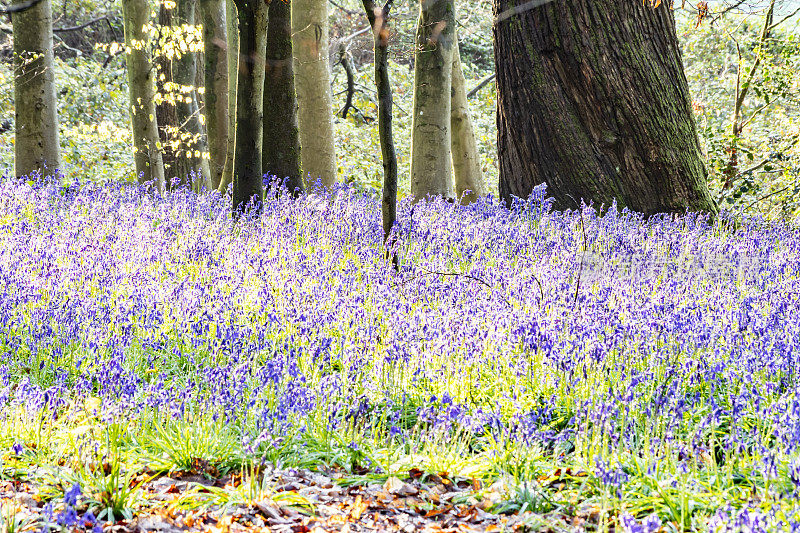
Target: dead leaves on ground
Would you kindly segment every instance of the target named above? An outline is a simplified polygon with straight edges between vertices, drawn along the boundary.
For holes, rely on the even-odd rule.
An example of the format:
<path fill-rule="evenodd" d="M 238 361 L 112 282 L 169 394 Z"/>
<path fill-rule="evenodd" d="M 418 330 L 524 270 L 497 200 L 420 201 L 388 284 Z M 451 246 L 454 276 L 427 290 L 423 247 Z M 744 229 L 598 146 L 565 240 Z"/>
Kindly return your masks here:
<path fill-rule="evenodd" d="M 290 469 L 280 470 L 268 469 L 261 473 L 261 483 L 270 487 L 270 496 L 253 501 L 232 498 L 220 505 L 220 500 L 202 500 L 203 495 L 226 494 L 240 489 L 244 481 L 238 475 L 211 480 L 197 474 L 177 473 L 152 479 L 152 473 L 143 473 L 143 497 L 133 520 L 122 520 L 104 527 L 105 533 L 161 533 L 184 532 L 221 533 L 294 533 L 331 531 L 353 533 L 370 531 L 413 532 L 513 531 L 522 529 L 535 515 L 529 512 L 513 515 L 498 515 L 490 512 L 497 498 L 485 497 L 493 491 L 476 479 L 451 479 L 444 473 L 432 474 L 413 469 L 405 476 L 390 476 L 382 483 L 372 483 L 343 487 L 337 481 L 335 471 L 328 476 L 310 471 Z M 555 472 L 542 481 L 579 474 Z M 40 507 L 29 509 L 32 514 L 41 513 L 41 506 L 28 498 L 27 502 Z M 200 504 L 193 508 L 189 499 L 196 496 L 200 498 Z M 305 507 L 293 503 L 299 501 L 308 502 Z"/>

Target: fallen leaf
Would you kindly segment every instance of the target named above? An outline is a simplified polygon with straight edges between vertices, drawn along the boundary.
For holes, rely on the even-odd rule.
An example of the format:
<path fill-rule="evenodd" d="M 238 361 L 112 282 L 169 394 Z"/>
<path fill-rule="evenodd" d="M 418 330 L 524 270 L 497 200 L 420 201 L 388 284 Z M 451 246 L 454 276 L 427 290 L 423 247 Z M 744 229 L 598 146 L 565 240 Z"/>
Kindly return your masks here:
<path fill-rule="evenodd" d="M 446 513 L 454 508 L 451 506 L 446 506 L 446 507 L 438 509 L 434 509 L 429 511 L 423 515 L 426 518 L 428 518 L 440 515 Z"/>
<path fill-rule="evenodd" d="M 354 521 L 358 521 L 361 517 L 363 513 L 367 510 L 369 504 L 362 499 L 361 495 L 358 495 L 350 510 L 350 516 Z"/>
<path fill-rule="evenodd" d="M 422 477 L 424 473 L 423 471 L 417 468 L 413 468 L 409 470 L 409 477 L 413 479 L 418 479 Z"/>
<path fill-rule="evenodd" d="M 383 486 L 384 490 L 390 493 L 394 493 L 398 490 L 402 488 L 405 483 L 395 476 L 390 476 L 386 481 Z"/>

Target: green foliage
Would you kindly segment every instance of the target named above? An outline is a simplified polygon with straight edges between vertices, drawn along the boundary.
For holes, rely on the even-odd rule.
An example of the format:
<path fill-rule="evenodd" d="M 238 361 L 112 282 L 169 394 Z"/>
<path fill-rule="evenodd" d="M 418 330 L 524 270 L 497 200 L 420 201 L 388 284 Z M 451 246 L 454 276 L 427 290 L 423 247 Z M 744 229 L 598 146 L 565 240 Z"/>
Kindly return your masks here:
<path fill-rule="evenodd" d="M 800 38 L 797 34 L 797 22 L 790 20 L 774 29 L 763 47 L 758 46 L 764 13 L 748 15 L 730 15 L 711 24 L 707 21 L 695 29 L 696 21 L 692 16 L 679 11 L 677 19 L 687 77 L 691 88 L 699 132 L 707 160 L 710 187 L 723 208 L 759 212 L 769 217 L 794 217 L 800 215 L 800 108 Z M 731 159 L 730 149 L 733 139 L 731 118 L 733 114 L 738 75 L 739 83 L 743 88 L 751 67 L 759 56 L 760 61 L 741 112 L 742 121 L 746 124 L 738 139 L 737 174 L 728 190 L 723 189 L 725 169 Z"/>
<path fill-rule="evenodd" d="M 63 60 L 56 58 L 55 63 L 61 150 L 65 175 L 71 179 L 98 181 L 126 179 L 132 173 L 133 159 L 130 144 L 130 131 L 127 104 L 127 90 L 123 59 L 120 55 L 103 68 L 102 64 L 91 58 L 84 58 Z M 13 102 L 14 78 L 10 65 L 3 63 L 0 67 L 0 116 L 13 120 L 14 111 Z M 13 169 L 13 155 L 14 132 L 13 128 L 0 135 L 0 168 Z"/>
<path fill-rule="evenodd" d="M 380 190 L 383 178 L 380 147 L 377 129 L 377 107 L 372 50 L 372 34 L 366 34 L 348 43 L 357 69 L 354 101 L 357 111 L 351 110 L 346 120 L 340 117 L 345 102 L 347 85 L 344 69 L 338 64 L 334 65 L 332 80 L 334 96 L 333 112 L 339 117 L 335 120 L 336 141 L 339 171 L 346 181 L 357 183 L 369 189 Z M 394 5 L 390 25 L 393 37 L 389 46 L 390 67 L 394 104 L 393 124 L 395 145 L 398 160 L 399 198 L 410 194 L 411 113 L 413 108 L 413 56 L 417 9 L 416 2 L 405 0 Z M 491 3 L 476 4 L 460 1 L 457 3 L 459 40 L 464 64 L 467 92 L 493 70 L 494 64 L 491 33 Z M 494 83 L 490 83 L 469 100 L 484 176 L 490 191 L 496 194 L 499 174 L 497 163 L 495 110 L 496 92 Z M 350 30 L 358 30 L 367 23 L 360 0 L 350 0 L 340 4 L 356 14 L 346 17 L 347 23 L 343 22 L 341 10 L 332 7 L 331 16 L 334 35 L 349 35 Z"/>

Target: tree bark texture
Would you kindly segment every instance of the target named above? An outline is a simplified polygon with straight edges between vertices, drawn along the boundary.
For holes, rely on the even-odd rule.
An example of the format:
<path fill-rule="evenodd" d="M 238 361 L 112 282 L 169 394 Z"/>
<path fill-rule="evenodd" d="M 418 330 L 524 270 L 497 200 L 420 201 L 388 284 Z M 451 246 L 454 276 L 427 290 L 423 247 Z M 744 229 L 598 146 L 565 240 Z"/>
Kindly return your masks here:
<path fill-rule="evenodd" d="M 453 187 L 451 153 L 451 101 L 452 65 L 455 31 L 455 10 L 453 0 L 420 0 L 420 10 L 416 35 L 415 69 L 412 126 L 411 165 L 411 193 L 417 200 L 430 196 L 441 196 L 452 198 L 454 194 Z"/>
<path fill-rule="evenodd" d="M 337 175 L 337 164 L 334 143 L 334 136 L 328 53 L 329 39 L 328 14 L 328 0 L 293 0 L 291 10 L 296 91 L 299 108 L 299 114 L 302 169 L 305 177 L 312 183 L 320 179 L 325 186 L 330 186 L 335 183 Z"/>
<path fill-rule="evenodd" d="M 498 92 L 498 138 L 501 198 L 510 203 L 511 196 L 526 198 L 537 184 L 546 183 L 559 208 L 577 208 L 581 199 L 608 206 L 616 199 L 618 204 L 646 214 L 692 210 L 715 212 L 716 208 L 707 188 L 706 176 L 676 35 L 673 15 L 666 1 L 656 8 L 639 0 L 600 1 L 586 0 L 561 0 L 536 7 L 516 10 L 525 0 L 494 0 L 496 22 L 494 28 Z"/>
<path fill-rule="evenodd" d="M 236 109 L 237 77 L 239 58 L 238 23 L 236 8 L 233 0 L 225 0 L 226 12 L 226 23 L 227 45 L 228 95 L 227 99 L 228 107 L 228 131 L 226 157 L 222 178 L 217 189 L 224 193 L 232 182 L 235 149 Z"/>
<path fill-rule="evenodd" d="M 180 181 L 187 184 L 192 184 L 192 174 L 204 184 L 206 177 L 203 171 L 203 159 L 202 154 L 208 150 L 203 137 L 204 131 L 200 119 L 200 112 L 198 103 L 196 82 L 197 72 L 197 52 L 186 50 L 174 61 L 173 70 L 174 81 L 180 94 L 176 101 L 176 110 L 178 123 L 183 141 L 177 154 L 175 174 Z M 196 7 L 195 0 L 176 0 L 176 10 L 173 20 L 178 26 L 187 27 L 194 27 L 196 19 Z"/>
<path fill-rule="evenodd" d="M 303 191 L 299 129 L 292 52 L 291 17 L 291 0 L 272 0 L 269 9 L 269 16 L 267 36 L 264 97 L 262 169 L 263 174 L 276 176 L 280 180 L 286 180 L 285 185 L 294 195 Z"/>
<path fill-rule="evenodd" d="M 15 118 L 15 175 L 19 177 L 39 172 L 43 175 L 51 175 L 61 166 L 59 144 L 59 125 L 57 113 L 55 79 L 53 65 L 53 43 L 51 5 L 50 0 L 43 0 L 37 4 L 17 13 L 12 14 Z M 26 0 L 13 0 L 12 6 L 25 4 Z"/>
<path fill-rule="evenodd" d="M 224 171 L 227 155 L 229 131 L 228 80 L 228 66 L 225 0 L 200 0 L 199 5 L 203 27 L 204 53 L 204 111 L 208 145 L 210 174 L 212 188 L 218 188 Z"/>
<path fill-rule="evenodd" d="M 176 171 L 177 147 L 179 140 L 179 126 L 174 98 L 174 87 L 173 61 L 163 53 L 158 53 L 155 58 L 156 70 L 156 81 L 157 93 L 160 97 L 156 107 L 156 120 L 158 128 L 166 186 L 170 187 L 173 179 L 177 177 Z M 159 33 L 159 47 L 165 46 L 167 39 L 162 37 L 165 28 L 169 30 L 173 25 L 173 9 L 169 8 L 162 2 L 159 7 L 158 19 Z"/>
<path fill-rule="evenodd" d="M 264 90 L 266 38 L 269 6 L 262 0 L 236 0 L 239 31 L 239 49 L 240 53 L 237 84 L 237 110 L 233 189 L 233 204 L 234 216 L 238 216 L 246 205 L 255 197 L 258 206 L 262 203 L 263 191 L 262 156 L 263 132 L 263 94 Z"/>
<path fill-rule="evenodd" d="M 462 204 L 468 204 L 487 194 L 486 187 L 482 171 L 468 100 L 457 37 L 454 44 L 452 67 L 451 112 L 451 146 L 453 170 L 455 181 L 455 194 Z"/>
<path fill-rule="evenodd" d="M 392 230 L 396 220 L 397 212 L 397 185 L 398 179 L 397 160 L 393 137 L 392 124 L 392 113 L 393 101 L 392 90 L 389 74 L 388 56 L 389 34 L 387 21 L 391 3 L 387 3 L 383 8 L 376 7 L 373 0 L 363 0 L 363 4 L 374 35 L 375 67 L 375 79 L 378 97 L 378 129 L 381 148 L 384 176 L 382 192 L 382 219 L 384 243 L 387 255 L 391 255 L 392 264 L 397 268 L 397 257 L 391 250 L 393 244 L 390 240 Z"/>

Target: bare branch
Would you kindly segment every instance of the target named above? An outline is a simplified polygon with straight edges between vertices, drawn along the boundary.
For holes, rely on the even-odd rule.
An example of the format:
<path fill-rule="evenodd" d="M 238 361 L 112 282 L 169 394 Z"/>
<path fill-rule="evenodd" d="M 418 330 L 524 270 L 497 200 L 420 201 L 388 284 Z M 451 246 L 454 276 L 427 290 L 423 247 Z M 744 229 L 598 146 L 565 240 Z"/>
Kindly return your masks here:
<path fill-rule="evenodd" d="M 104 16 L 93 19 L 85 23 L 78 25 L 69 27 L 57 28 L 53 28 L 53 32 L 56 33 L 76 31 L 79 31 L 95 23 L 103 21 L 108 20 L 108 15 L 104 15 Z"/>
<path fill-rule="evenodd" d="M 0 14 L 8 14 L 22 12 L 31 8 L 38 4 L 43 0 L 27 0 L 29 1 L 9 6 L 4 6 L 0 5 Z"/>

